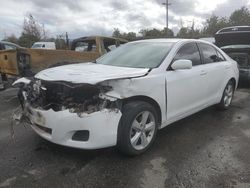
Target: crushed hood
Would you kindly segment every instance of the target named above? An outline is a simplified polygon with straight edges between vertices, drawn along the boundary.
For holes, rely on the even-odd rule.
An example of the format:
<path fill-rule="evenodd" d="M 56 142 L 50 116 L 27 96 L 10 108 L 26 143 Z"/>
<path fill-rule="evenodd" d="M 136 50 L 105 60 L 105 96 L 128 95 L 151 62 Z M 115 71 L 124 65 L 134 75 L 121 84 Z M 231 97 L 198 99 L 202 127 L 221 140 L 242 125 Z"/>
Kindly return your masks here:
<path fill-rule="evenodd" d="M 78 64 L 74 64 L 56 67 L 44 70 L 35 75 L 35 78 L 47 81 L 62 81 L 74 83 L 79 83 L 96 84 L 104 81 L 116 79 L 130 78 L 143 76 L 147 74 L 149 70 L 148 68 L 135 68 L 119 67 L 99 64 L 91 63 L 82 63 Z"/>
<path fill-rule="evenodd" d="M 250 45 L 250 32 L 231 32 L 229 33 L 220 33 L 215 35 L 215 44 L 219 47 L 227 46 L 232 45 Z"/>

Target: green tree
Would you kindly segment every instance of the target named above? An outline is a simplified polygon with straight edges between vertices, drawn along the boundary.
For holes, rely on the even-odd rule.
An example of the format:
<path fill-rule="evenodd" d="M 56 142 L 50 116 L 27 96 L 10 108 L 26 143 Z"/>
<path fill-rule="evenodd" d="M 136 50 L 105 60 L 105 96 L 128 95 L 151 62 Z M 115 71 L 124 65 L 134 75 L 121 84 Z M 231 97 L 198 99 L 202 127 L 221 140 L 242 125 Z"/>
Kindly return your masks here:
<path fill-rule="evenodd" d="M 161 31 L 157 29 L 154 28 L 150 30 L 148 29 L 144 29 L 139 32 L 142 36 L 144 39 L 157 38 L 161 38 Z"/>
<path fill-rule="evenodd" d="M 56 39 L 53 41 L 50 42 L 55 42 L 57 50 L 58 49 L 66 49 L 67 47 L 66 41 L 64 35 L 62 34 L 63 35 L 58 35 Z"/>
<path fill-rule="evenodd" d="M 182 27 L 177 34 L 177 37 L 180 38 L 199 38 L 201 37 L 201 33 L 200 30 L 196 29 L 193 27 L 189 28 L 185 27 Z"/>
<path fill-rule="evenodd" d="M 229 18 L 229 21 L 232 26 L 238 26 L 249 25 L 250 23 L 250 12 L 248 8 L 244 7 L 241 7 L 243 8 L 237 10 L 233 12 Z"/>
<path fill-rule="evenodd" d="M 133 41 L 137 39 L 136 33 L 132 32 L 127 32 L 129 33 L 123 33 L 121 37 L 122 38 L 123 38 L 129 41 Z"/>
<path fill-rule="evenodd" d="M 219 30 L 230 25 L 228 19 L 225 17 L 218 18 L 220 17 L 213 15 L 208 19 L 206 20 L 205 25 L 205 26 L 202 32 L 203 36 L 214 36 L 215 33 Z"/>
<path fill-rule="evenodd" d="M 169 38 L 173 38 L 174 36 L 174 32 L 170 29 L 168 28 L 167 30 L 166 26 L 161 32 L 162 37 L 161 35 L 162 38 L 167 38 L 165 37 Z"/>
<path fill-rule="evenodd" d="M 18 44 L 18 38 L 13 34 L 9 36 L 5 39 L 3 40 L 6 41 L 11 42 L 17 44 Z"/>
<path fill-rule="evenodd" d="M 166 28 L 163 29 L 163 30 L 159 30 L 154 28 L 152 29 L 144 29 L 139 32 L 142 36 L 142 38 L 149 39 L 158 38 L 162 38 L 173 37 L 174 35 L 173 31 L 169 29 L 168 28 L 168 32 Z"/>
<path fill-rule="evenodd" d="M 188 38 L 188 32 L 189 32 L 187 27 L 182 27 L 177 34 L 177 37 L 180 38 Z"/>
<path fill-rule="evenodd" d="M 113 34 L 112 35 L 113 37 L 125 39 L 129 41 L 133 41 L 137 39 L 136 33 L 132 32 L 125 33 L 121 33 L 119 29 L 118 28 L 114 28 Z"/>
<path fill-rule="evenodd" d="M 119 29 L 118 28 L 114 28 L 114 30 L 112 36 L 118 38 L 122 38 L 122 35 Z"/>
<path fill-rule="evenodd" d="M 43 32 L 43 28 L 41 26 L 34 18 L 31 14 L 28 17 L 24 18 L 23 29 L 23 30 L 19 39 L 19 44 L 22 46 L 27 47 L 31 47 L 34 42 L 37 42 L 41 40 Z"/>

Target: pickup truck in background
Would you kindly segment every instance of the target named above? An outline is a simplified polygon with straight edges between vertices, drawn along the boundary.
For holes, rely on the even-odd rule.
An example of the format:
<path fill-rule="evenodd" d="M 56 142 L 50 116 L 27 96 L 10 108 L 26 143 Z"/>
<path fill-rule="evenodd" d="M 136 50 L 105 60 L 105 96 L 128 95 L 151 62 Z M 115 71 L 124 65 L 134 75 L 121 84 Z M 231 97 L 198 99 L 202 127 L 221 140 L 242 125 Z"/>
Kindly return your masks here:
<path fill-rule="evenodd" d="M 240 73 L 240 82 L 246 82 L 250 85 L 250 26 L 233 26 L 235 27 L 230 27 L 224 28 L 218 31 L 215 36 L 215 44 L 219 47 L 233 59 L 238 63 L 238 65 Z"/>
<path fill-rule="evenodd" d="M 71 50 L 58 50 L 38 49 L 20 48 L 0 51 L 0 73 L 2 78 L 6 78 L 6 75 L 10 75 L 20 77 L 25 77 L 32 76 L 38 72 L 44 69 L 48 68 L 67 64 L 87 62 L 91 62 L 95 60 L 106 53 L 122 44 L 126 43 L 126 40 L 116 38 L 100 36 L 91 36 L 89 37 L 83 37 L 72 41 Z"/>

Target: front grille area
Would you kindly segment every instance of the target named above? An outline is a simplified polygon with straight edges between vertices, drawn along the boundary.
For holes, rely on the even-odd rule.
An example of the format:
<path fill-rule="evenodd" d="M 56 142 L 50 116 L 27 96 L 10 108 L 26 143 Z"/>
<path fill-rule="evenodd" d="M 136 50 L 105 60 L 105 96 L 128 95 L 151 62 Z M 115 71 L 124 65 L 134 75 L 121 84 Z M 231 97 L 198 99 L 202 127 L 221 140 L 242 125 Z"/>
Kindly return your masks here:
<path fill-rule="evenodd" d="M 29 85 L 25 90 L 27 94 L 27 101 L 31 104 L 33 108 L 41 107 L 45 110 L 53 109 L 55 111 L 61 111 L 63 107 L 69 109 L 73 108 L 82 111 L 87 111 L 89 106 L 96 106 L 100 103 L 100 99 L 98 97 L 101 89 L 97 86 L 93 86 L 88 84 L 75 84 L 72 86 L 67 83 L 61 82 L 52 82 L 36 80 L 34 83 Z"/>

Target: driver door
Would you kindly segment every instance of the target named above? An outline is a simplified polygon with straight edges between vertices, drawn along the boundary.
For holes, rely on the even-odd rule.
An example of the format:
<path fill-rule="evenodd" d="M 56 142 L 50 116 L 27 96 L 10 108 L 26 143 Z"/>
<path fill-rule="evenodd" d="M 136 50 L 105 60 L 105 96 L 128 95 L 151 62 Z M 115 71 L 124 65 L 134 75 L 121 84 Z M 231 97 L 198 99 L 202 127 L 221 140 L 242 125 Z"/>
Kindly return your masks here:
<path fill-rule="evenodd" d="M 197 44 L 193 42 L 183 45 L 179 50 L 173 60 L 173 62 L 177 60 L 184 59 L 191 60 L 193 66 L 191 69 L 181 70 L 172 70 L 171 67 L 168 70 L 166 76 L 166 88 L 167 102 L 167 116 L 168 122 L 173 122 L 200 110 L 206 102 L 206 85 L 205 81 L 206 73 L 203 66 L 199 50 Z"/>

